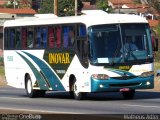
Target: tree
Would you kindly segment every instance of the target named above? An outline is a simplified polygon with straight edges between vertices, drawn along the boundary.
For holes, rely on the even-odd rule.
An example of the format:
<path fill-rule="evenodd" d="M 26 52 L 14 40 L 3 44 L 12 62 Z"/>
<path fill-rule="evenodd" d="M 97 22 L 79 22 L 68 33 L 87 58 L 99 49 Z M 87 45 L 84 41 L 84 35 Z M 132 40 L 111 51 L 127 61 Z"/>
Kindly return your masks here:
<path fill-rule="evenodd" d="M 148 3 L 150 7 L 154 8 L 159 14 L 160 12 L 160 4 L 159 0 L 147 0 Z"/>
<path fill-rule="evenodd" d="M 61 16 L 70 16 L 75 14 L 75 0 L 58 0 L 58 15 Z M 53 13 L 54 11 L 53 12 L 54 8 L 54 1 L 52 0 L 44 0 L 43 2 L 40 10 L 39 13 Z M 81 11 L 82 7 L 83 9 L 83 4 L 81 0 L 78 0 L 78 11 Z"/>
<path fill-rule="evenodd" d="M 6 8 L 30 8 L 32 3 L 32 0 L 8 0 L 8 1 L 5 5 Z"/>
<path fill-rule="evenodd" d="M 74 15 L 74 7 L 75 9 L 74 5 L 75 6 L 74 2 L 76 1 L 74 0 L 59 0 L 58 3 L 59 4 L 58 9 L 58 15 L 61 16 L 69 16 Z"/>
<path fill-rule="evenodd" d="M 32 9 L 33 9 L 37 11 L 38 11 L 39 8 L 40 10 L 42 0 L 32 0 Z"/>
<path fill-rule="evenodd" d="M 54 0 L 43 0 L 42 4 L 41 2 L 41 7 L 39 11 L 39 13 L 43 13 L 41 14 L 48 13 L 53 13 L 54 12 L 54 8 L 53 3 L 54 5 Z"/>
<path fill-rule="evenodd" d="M 32 4 L 32 0 L 16 0 L 19 1 L 19 7 L 22 8 L 31 8 Z"/>
<path fill-rule="evenodd" d="M 9 0 L 5 5 L 6 8 L 19 8 L 19 1 L 15 1 L 14 3 L 14 0 Z"/>
<path fill-rule="evenodd" d="M 97 8 L 107 12 L 111 12 L 112 8 L 112 7 L 108 5 L 108 0 L 97 0 L 96 3 Z"/>

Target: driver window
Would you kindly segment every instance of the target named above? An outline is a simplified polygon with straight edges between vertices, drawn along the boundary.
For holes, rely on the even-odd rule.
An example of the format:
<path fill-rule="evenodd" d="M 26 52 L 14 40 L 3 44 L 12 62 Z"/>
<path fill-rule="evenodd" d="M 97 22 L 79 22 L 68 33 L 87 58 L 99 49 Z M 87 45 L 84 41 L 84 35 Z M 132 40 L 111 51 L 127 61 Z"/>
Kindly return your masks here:
<path fill-rule="evenodd" d="M 82 24 L 78 24 L 77 27 L 77 47 L 80 59 L 83 60 L 87 58 L 87 49 L 88 51 L 87 43 L 88 45 L 86 34 L 86 27 Z"/>

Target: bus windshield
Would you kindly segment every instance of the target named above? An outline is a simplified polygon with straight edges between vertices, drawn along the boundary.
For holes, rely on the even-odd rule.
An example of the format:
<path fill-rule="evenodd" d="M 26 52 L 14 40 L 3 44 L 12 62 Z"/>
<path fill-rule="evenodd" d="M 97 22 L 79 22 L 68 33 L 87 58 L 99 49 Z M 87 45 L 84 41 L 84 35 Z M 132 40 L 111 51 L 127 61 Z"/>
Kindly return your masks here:
<path fill-rule="evenodd" d="M 148 59 L 148 60 L 152 58 L 153 57 L 152 52 L 151 39 L 150 34 L 150 30 L 148 24 L 135 24 L 137 23 L 132 24 L 128 23 L 130 24 L 114 24 L 98 25 L 92 26 L 88 28 L 89 30 L 90 53 L 90 59 L 92 63 L 110 63 L 108 64 L 115 63 L 124 63 L 137 61 L 141 62 Z"/>

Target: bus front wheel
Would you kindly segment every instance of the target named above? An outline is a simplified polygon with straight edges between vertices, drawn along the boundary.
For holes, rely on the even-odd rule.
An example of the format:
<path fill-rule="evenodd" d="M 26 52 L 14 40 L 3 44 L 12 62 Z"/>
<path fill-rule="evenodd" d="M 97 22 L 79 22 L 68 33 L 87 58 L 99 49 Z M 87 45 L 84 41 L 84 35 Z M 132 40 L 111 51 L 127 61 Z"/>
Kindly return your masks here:
<path fill-rule="evenodd" d="M 123 91 L 122 94 L 125 100 L 126 99 L 133 99 L 135 94 L 135 90 L 132 90 L 128 91 Z"/>
<path fill-rule="evenodd" d="M 76 80 L 74 80 L 74 82 L 72 86 L 73 90 L 74 91 L 70 93 L 73 93 L 74 98 L 77 100 L 82 100 L 86 97 L 86 93 L 84 92 L 79 92 L 77 88 Z"/>

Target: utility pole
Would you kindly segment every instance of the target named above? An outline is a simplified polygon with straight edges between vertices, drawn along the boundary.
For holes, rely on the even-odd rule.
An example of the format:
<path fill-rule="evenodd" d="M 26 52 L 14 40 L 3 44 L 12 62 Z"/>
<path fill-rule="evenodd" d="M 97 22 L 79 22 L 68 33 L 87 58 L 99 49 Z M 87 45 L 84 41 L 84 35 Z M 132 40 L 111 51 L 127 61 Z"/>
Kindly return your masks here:
<path fill-rule="evenodd" d="M 118 13 L 120 13 L 120 7 L 119 0 L 118 1 Z"/>
<path fill-rule="evenodd" d="M 54 0 L 54 14 L 58 16 L 58 0 Z"/>
<path fill-rule="evenodd" d="M 13 2 L 14 8 L 15 10 L 16 1 L 14 0 Z"/>
<path fill-rule="evenodd" d="M 75 0 L 75 15 L 76 17 L 78 13 L 77 12 L 78 4 L 77 0 Z"/>

